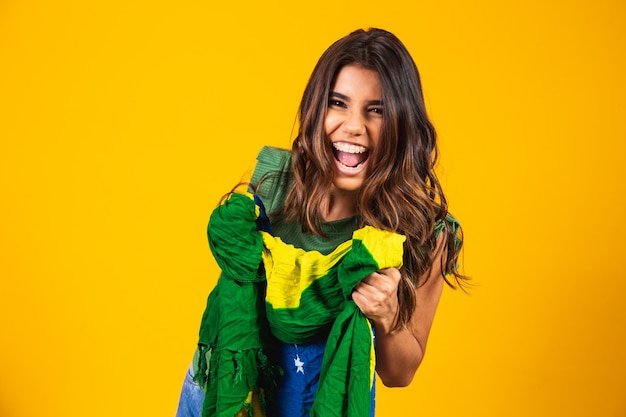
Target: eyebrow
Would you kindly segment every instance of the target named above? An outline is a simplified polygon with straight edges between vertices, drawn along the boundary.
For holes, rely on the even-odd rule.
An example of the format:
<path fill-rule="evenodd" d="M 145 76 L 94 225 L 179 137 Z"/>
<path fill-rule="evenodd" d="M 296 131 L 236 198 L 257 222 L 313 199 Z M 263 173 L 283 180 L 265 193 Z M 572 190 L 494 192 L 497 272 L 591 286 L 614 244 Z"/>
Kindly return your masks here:
<path fill-rule="evenodd" d="M 336 92 L 332 91 L 334 92 L 330 92 L 329 97 L 332 98 L 338 98 L 345 101 L 349 102 L 351 101 L 350 97 L 347 96 L 343 94 Z M 383 105 L 383 104 L 382 100 L 369 100 L 371 101 L 367 101 L 368 105 Z"/>

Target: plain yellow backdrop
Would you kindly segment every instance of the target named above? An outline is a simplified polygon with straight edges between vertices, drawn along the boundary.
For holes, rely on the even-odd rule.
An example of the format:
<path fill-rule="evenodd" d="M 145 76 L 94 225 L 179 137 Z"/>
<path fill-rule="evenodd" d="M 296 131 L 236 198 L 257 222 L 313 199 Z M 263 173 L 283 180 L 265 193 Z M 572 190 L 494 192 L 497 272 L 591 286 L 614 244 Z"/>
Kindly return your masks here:
<path fill-rule="evenodd" d="M 626 274 L 623 269 L 626 203 L 626 4 L 623 0 L 506 2 L 487 0 L 457 2 L 355 1 L 277 2 L 145 1 L 2 0 L 0 9 L 0 415 L 4 417 L 57 416 L 173 416 L 182 380 L 192 354 L 205 301 L 218 273 L 204 236 L 209 214 L 221 195 L 238 182 L 263 144 L 289 147 L 300 94 L 317 58 L 331 42 L 359 27 L 379 26 L 395 32 L 410 49 L 421 71 L 428 108 L 439 133 L 441 148 L 439 171 L 453 214 L 462 221 L 467 239 L 463 265 L 476 284 L 470 295 L 446 289 L 431 336 L 426 359 L 410 388 L 378 390 L 378 416 L 626 416 Z"/>

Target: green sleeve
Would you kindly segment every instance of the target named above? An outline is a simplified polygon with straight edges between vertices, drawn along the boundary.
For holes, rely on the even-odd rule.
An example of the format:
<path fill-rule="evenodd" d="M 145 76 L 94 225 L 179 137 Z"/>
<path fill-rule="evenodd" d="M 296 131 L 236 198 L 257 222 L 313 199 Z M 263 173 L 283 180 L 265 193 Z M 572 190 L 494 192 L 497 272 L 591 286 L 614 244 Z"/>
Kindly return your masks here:
<path fill-rule="evenodd" d="M 257 161 L 251 181 L 250 191 L 258 195 L 261 199 L 267 212 L 270 213 L 283 207 L 285 200 L 290 189 L 293 178 L 291 162 L 291 154 L 289 150 L 266 146 L 262 148 L 257 157 Z"/>

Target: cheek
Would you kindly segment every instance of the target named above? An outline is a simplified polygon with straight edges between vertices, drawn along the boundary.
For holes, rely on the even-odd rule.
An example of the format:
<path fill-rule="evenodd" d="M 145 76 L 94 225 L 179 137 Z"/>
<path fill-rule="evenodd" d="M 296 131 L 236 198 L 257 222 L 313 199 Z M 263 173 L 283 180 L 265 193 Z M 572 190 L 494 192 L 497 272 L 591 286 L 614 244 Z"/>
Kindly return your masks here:
<path fill-rule="evenodd" d="M 328 115 L 325 117 L 324 126 L 324 130 L 327 137 L 330 137 L 337 129 L 340 123 L 337 117 L 333 117 L 332 115 Z"/>
<path fill-rule="evenodd" d="M 381 121 L 374 126 L 372 130 L 371 136 L 370 136 L 375 147 L 379 142 L 382 135 L 382 129 L 383 125 Z"/>

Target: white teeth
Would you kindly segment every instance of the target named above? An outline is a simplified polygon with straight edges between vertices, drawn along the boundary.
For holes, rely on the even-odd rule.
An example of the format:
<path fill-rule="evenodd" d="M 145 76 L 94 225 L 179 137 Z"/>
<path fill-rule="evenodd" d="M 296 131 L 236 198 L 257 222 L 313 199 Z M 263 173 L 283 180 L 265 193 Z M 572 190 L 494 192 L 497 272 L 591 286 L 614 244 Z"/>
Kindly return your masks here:
<path fill-rule="evenodd" d="M 362 163 L 358 164 L 357 166 L 353 167 L 348 166 L 340 162 L 339 163 L 345 171 L 353 171 L 355 172 L 360 171 L 363 165 Z"/>
<path fill-rule="evenodd" d="M 349 144 L 341 142 L 335 142 L 332 144 L 335 149 L 341 152 L 344 152 L 354 154 L 358 154 L 362 153 L 367 152 L 367 148 L 362 146 L 358 145 Z"/>

